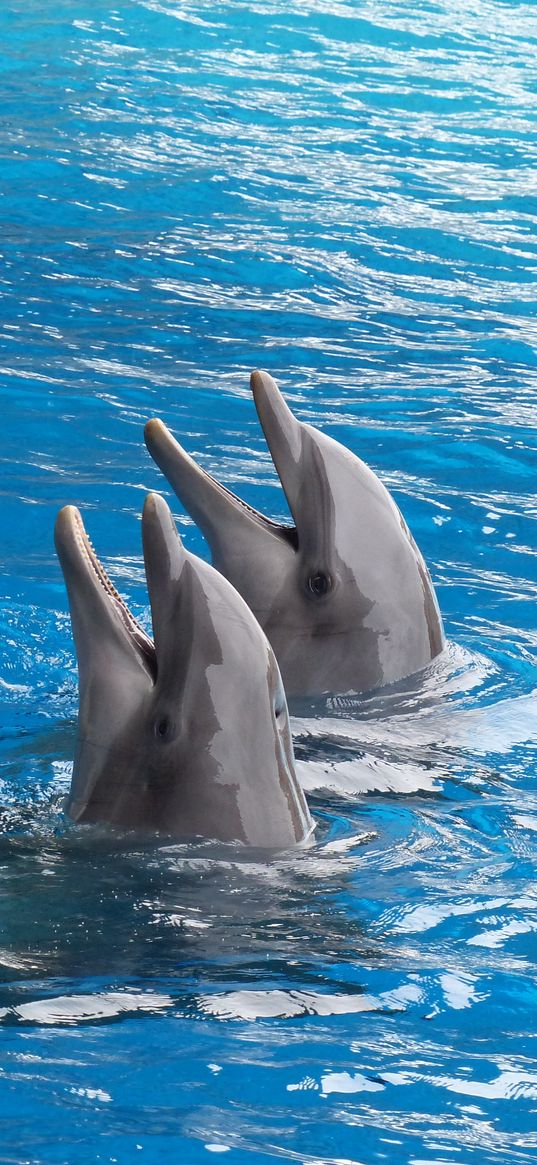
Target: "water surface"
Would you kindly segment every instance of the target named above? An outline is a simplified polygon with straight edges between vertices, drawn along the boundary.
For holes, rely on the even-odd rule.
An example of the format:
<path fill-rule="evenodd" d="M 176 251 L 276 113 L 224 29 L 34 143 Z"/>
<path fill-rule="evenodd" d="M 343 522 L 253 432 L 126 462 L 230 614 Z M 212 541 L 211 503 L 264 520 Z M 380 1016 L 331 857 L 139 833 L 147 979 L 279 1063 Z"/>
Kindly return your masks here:
<path fill-rule="evenodd" d="M 197 1165 L 224 1151 L 241 1165 L 283 1160 L 311 1165 L 528 1163 L 536 1157 L 536 778 L 535 306 L 537 279 L 536 86 L 537 17 L 533 5 L 485 0 L 475 4 L 266 0 L 227 2 L 59 0 L 51 9 L 23 0 L 2 5 L 0 306 L 2 387 L 1 816 L 0 1162 L 34 1165 L 178 1160 Z M 257 508 L 285 520 L 285 503 L 249 396 L 248 375 L 258 365 L 277 377 L 293 409 L 365 458 L 392 491 L 430 565 L 450 640 L 444 655 L 419 678 L 383 695 L 293 709 L 298 764 L 319 829 L 312 848 L 275 857 L 205 843 L 156 846 L 67 826 L 62 815 L 75 735 L 77 684 L 66 598 L 51 538 L 56 510 L 68 501 L 81 507 L 94 544 L 131 608 L 149 625 L 139 521 L 146 490 L 169 491 L 142 447 L 142 423 L 159 414 L 203 465 Z M 186 546 L 207 557 L 203 538 L 173 501 Z"/>

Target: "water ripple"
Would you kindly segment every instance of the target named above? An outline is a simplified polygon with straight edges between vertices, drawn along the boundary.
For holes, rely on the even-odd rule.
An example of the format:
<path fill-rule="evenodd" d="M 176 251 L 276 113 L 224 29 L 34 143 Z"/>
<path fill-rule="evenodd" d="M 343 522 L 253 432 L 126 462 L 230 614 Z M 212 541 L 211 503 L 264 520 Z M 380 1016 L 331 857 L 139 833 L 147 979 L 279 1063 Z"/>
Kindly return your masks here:
<path fill-rule="evenodd" d="M 535 558 L 536 18 L 534 6 L 509 0 L 460 1 L 344 0 L 140 0 L 120 6 L 57 3 L 44 17 L 19 0 L 2 7 L 0 362 L 4 410 L 1 495 L 4 596 L 0 612 L 0 857 L 3 911 L 0 951 L 0 1018 L 4 1039 L 3 1075 L 15 1105 L 1 1115 L 4 1159 L 81 1161 L 89 1145 L 106 1158 L 202 1161 L 208 1152 L 240 1152 L 248 1164 L 283 1158 L 309 1165 L 366 1165 L 386 1157 L 419 1165 L 463 1155 L 465 1162 L 527 1164 L 534 1159 L 535 871 L 536 791 Z M 431 566 L 449 635 L 446 651 L 424 674 L 387 692 L 293 708 L 297 762 L 318 827 L 309 848 L 272 858 L 211 844 L 141 846 L 139 839 L 69 826 L 61 811 L 71 772 L 77 692 L 68 614 L 51 535 L 55 512 L 68 501 L 82 507 L 103 560 L 136 615 L 150 626 L 138 521 L 145 491 L 164 487 L 142 446 L 142 423 L 160 414 L 200 463 L 252 505 L 279 519 L 288 513 L 251 401 L 247 374 L 258 365 L 278 376 L 294 411 L 362 455 L 392 490 Z M 208 550 L 191 520 L 177 512 L 187 547 L 206 556 Z"/>

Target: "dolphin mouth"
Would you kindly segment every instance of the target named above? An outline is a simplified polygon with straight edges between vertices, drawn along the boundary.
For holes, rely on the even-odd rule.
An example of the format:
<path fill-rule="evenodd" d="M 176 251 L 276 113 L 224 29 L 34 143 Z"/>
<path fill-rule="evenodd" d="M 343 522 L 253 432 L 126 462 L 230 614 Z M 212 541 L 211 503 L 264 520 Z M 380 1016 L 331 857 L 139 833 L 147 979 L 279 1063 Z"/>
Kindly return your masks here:
<path fill-rule="evenodd" d="M 284 541 L 294 550 L 298 550 L 299 538 L 294 509 L 294 484 L 300 452 L 299 423 L 285 404 L 274 381 L 265 373 L 254 371 L 251 376 L 251 387 L 258 414 L 270 454 L 290 509 L 295 522 L 284 522 L 273 519 L 253 507 L 216 479 L 187 453 L 160 419 L 154 418 L 147 422 L 144 433 L 148 450 L 186 509 L 211 543 L 221 520 L 233 518 L 241 525 L 253 523 L 268 533 Z"/>
<path fill-rule="evenodd" d="M 157 661 L 156 650 L 153 642 L 132 613 L 112 582 L 97 554 L 87 533 L 79 510 L 74 506 L 64 506 L 58 515 L 55 532 L 56 544 L 62 566 L 70 570 L 71 578 L 75 574 L 84 578 L 103 595 L 111 616 L 119 619 L 133 647 L 155 684 L 157 673 Z"/>
<path fill-rule="evenodd" d="M 298 550 L 298 531 L 294 524 L 279 521 L 270 517 L 256 509 L 215 478 L 205 469 L 199 467 L 200 471 L 214 490 L 218 492 L 231 509 L 243 514 L 248 518 L 260 525 L 263 529 L 288 543 L 294 551 Z M 284 484 L 280 477 L 280 484 Z"/>
<path fill-rule="evenodd" d="M 230 504 L 242 510 L 249 516 L 274 533 L 288 541 L 295 550 L 298 546 L 298 538 L 296 526 L 290 523 L 280 522 L 267 516 L 253 507 L 216 479 L 207 471 L 207 470 L 201 469 L 210 482 L 228 499 Z"/>

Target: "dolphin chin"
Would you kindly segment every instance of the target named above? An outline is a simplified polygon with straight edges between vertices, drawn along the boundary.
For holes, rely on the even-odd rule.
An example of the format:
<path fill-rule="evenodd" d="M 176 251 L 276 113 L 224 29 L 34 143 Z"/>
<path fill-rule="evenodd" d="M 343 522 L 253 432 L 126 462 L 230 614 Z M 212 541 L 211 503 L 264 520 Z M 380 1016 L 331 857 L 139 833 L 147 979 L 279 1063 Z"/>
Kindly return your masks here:
<path fill-rule="evenodd" d="M 213 565 L 230 581 L 248 603 L 274 648 L 288 697 L 370 690 L 398 681 L 422 669 L 444 648 L 442 622 L 431 578 L 423 558 L 395 502 L 374 472 L 350 450 L 293 415 L 274 381 L 266 372 L 255 370 L 250 379 L 257 413 L 292 516 L 292 525 L 278 524 L 245 503 L 199 466 L 158 419 L 147 422 L 144 436 L 150 453 L 210 544 Z"/>
<path fill-rule="evenodd" d="M 179 837 L 201 836 L 266 848 L 284 848 L 304 841 L 314 827 L 295 771 L 286 700 L 274 653 L 246 604 L 222 575 L 184 549 L 165 501 L 157 495 L 147 496 L 141 526 L 154 638 L 146 634 L 114 587 L 91 545 L 78 510 L 70 505 L 58 513 L 55 541 L 68 592 L 79 675 L 78 731 L 71 789 L 66 808 L 72 819 L 80 823 L 97 822 Z"/>

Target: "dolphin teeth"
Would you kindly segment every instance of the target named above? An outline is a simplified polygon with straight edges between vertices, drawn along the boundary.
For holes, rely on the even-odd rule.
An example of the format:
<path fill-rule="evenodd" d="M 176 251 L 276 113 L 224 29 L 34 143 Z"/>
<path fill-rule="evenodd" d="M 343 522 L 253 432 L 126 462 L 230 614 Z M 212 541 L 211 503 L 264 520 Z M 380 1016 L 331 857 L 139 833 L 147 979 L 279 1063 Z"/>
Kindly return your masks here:
<path fill-rule="evenodd" d="M 112 582 L 98 556 L 81 518 L 77 512 L 75 537 L 98 581 L 113 603 L 128 632 L 143 654 L 149 665 L 154 679 L 156 675 L 156 654 L 154 644 L 134 616 Z"/>

